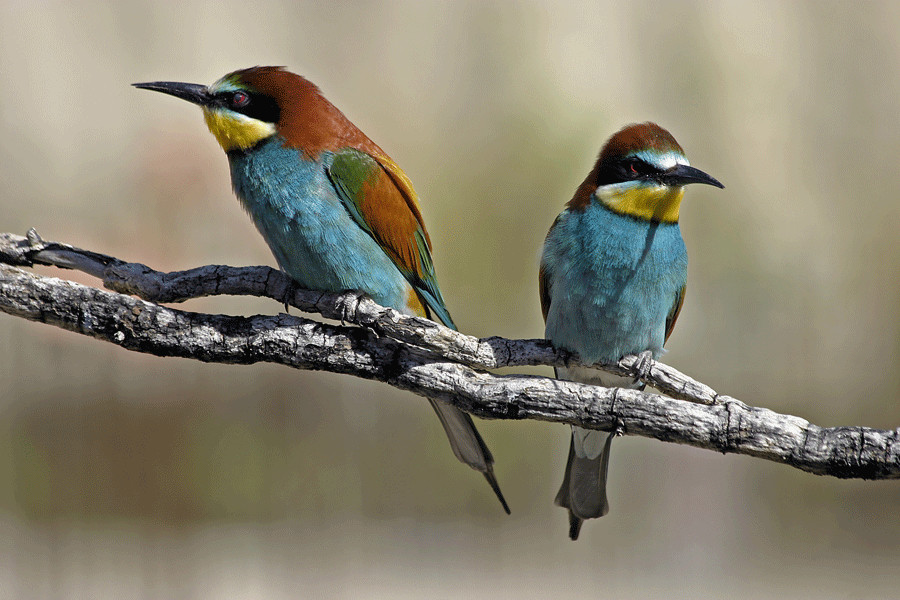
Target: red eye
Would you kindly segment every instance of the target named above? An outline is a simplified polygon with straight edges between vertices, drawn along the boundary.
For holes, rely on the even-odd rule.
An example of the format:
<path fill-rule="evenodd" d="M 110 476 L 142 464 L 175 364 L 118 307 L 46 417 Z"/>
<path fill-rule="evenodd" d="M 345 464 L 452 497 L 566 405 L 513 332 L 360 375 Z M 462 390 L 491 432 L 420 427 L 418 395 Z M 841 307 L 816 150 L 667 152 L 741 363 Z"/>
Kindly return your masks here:
<path fill-rule="evenodd" d="M 631 163 L 629 166 L 630 171 L 633 175 L 637 175 L 639 173 L 638 172 L 634 163 Z"/>
<path fill-rule="evenodd" d="M 250 100 L 249 95 L 240 91 L 238 91 L 233 94 L 231 101 L 231 104 L 236 107 L 242 107 L 248 104 Z"/>

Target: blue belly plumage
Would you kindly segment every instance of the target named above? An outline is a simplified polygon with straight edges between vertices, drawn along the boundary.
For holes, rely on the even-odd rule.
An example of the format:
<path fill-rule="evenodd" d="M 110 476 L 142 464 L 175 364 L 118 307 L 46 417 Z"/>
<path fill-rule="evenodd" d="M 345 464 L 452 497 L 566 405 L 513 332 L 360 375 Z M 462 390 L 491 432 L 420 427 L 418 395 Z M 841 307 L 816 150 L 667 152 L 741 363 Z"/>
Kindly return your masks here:
<path fill-rule="evenodd" d="M 595 201 L 582 210 L 566 209 L 560 216 L 546 241 L 543 260 L 549 274 L 549 285 L 553 291 L 553 300 L 546 317 L 546 337 L 556 345 L 577 352 L 585 362 L 614 361 L 625 355 L 650 350 L 658 357 L 662 351 L 665 338 L 666 319 L 681 288 L 685 285 L 687 273 L 687 254 L 678 224 L 651 222 L 617 214 Z"/>
<path fill-rule="evenodd" d="M 265 142 L 251 153 L 235 152 L 229 153 L 233 187 L 237 196 L 271 249 L 280 267 L 302 287 L 323 291 L 364 290 L 379 304 L 405 310 L 412 288 L 378 243 L 354 221 L 336 193 L 327 173 L 333 154 L 324 151 L 315 161 L 299 161 L 298 150 L 284 147 L 277 137 Z"/>

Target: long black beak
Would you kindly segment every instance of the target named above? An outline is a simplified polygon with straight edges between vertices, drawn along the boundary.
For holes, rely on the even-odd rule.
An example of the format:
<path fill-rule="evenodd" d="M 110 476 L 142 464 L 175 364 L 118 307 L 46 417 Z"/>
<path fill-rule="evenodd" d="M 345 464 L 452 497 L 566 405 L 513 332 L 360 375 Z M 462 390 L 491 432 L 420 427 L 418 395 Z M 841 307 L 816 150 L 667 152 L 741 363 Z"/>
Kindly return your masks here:
<path fill-rule="evenodd" d="M 208 90 L 207 86 L 197 84 L 174 82 L 149 82 L 131 84 L 135 87 L 159 92 L 174 96 L 195 104 L 202 106 L 210 104 L 212 100 L 212 97 Z"/>
<path fill-rule="evenodd" d="M 687 184 L 696 183 L 711 185 L 720 188 L 724 189 L 724 185 L 711 176 L 700 170 L 690 166 L 681 164 L 677 164 L 676 166 L 664 172 L 660 178 L 663 183 L 670 186 L 682 186 Z"/>

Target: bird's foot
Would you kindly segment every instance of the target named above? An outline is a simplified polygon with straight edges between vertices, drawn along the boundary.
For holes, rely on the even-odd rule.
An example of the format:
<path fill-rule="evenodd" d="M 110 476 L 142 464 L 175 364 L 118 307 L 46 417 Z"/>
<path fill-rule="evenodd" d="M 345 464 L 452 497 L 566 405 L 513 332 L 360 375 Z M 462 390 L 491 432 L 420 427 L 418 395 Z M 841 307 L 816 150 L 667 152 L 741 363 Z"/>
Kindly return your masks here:
<path fill-rule="evenodd" d="M 285 313 L 289 314 L 290 302 L 292 301 L 296 291 L 299 287 L 297 283 L 292 279 L 290 279 L 288 284 L 282 297 L 282 302 L 285 309 Z"/>
<path fill-rule="evenodd" d="M 347 290 L 341 294 L 337 301 L 336 305 L 341 315 L 340 321 L 342 326 L 347 324 L 344 322 L 348 320 L 353 321 L 355 317 L 360 301 L 367 296 L 366 292 L 362 290 Z"/>
<path fill-rule="evenodd" d="M 634 369 L 635 374 L 634 381 L 635 384 L 641 381 L 649 375 L 653 362 L 653 354 L 651 350 L 646 350 L 637 355 L 639 359 L 635 362 Z M 644 385 L 640 387 L 643 389 Z"/>

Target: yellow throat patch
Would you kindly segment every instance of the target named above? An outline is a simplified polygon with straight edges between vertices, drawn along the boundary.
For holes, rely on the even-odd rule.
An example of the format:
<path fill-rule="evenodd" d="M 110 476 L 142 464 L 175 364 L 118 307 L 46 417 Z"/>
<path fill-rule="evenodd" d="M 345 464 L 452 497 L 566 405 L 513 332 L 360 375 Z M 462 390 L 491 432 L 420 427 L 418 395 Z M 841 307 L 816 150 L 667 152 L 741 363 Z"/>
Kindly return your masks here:
<path fill-rule="evenodd" d="M 651 186 L 636 186 L 625 184 L 615 184 L 602 186 L 597 189 L 595 193 L 598 199 L 606 206 L 615 212 L 649 221 L 658 221 L 666 223 L 678 223 L 680 204 L 684 194 L 684 187 L 670 187 L 661 185 Z"/>
<path fill-rule="evenodd" d="M 262 140 L 268 138 L 276 133 L 275 125 L 251 118 L 241 114 L 221 109 L 210 109 L 204 108 L 203 112 L 206 123 L 210 131 L 214 135 L 225 152 L 236 150 L 245 150 L 252 147 Z"/>

